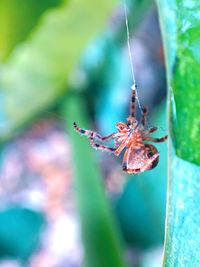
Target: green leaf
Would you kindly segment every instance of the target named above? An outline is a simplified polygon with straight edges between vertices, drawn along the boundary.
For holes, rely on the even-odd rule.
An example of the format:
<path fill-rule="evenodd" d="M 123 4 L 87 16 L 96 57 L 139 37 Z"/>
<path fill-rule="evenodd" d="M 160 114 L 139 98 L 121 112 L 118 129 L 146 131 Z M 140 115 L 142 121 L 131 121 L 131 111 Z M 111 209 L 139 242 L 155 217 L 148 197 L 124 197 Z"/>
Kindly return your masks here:
<path fill-rule="evenodd" d="M 115 1 L 94 1 L 90 0 L 84 1 L 78 0 L 74 0 L 58 9 L 46 13 L 40 25 L 37 29 L 26 42 L 15 50 L 6 64 L 2 69 L 0 82 L 1 94 L 1 101 L 0 106 L 1 110 L 0 125 L 0 137 L 4 138 L 13 133 L 13 131 L 34 116 L 54 103 L 67 90 L 65 85 L 69 75 L 87 44 L 105 25 L 107 19 L 112 10 Z"/>
<path fill-rule="evenodd" d="M 164 265 L 166 267 L 178 266 L 196 267 L 200 266 L 200 259 L 199 255 L 200 241 L 199 235 L 200 215 L 199 211 L 200 195 L 199 193 L 200 189 L 200 167 L 181 159 L 172 153 L 172 157 L 170 169 L 170 174 L 171 178 L 169 182 L 169 190 L 168 201 L 169 203 L 167 213 L 167 228 L 165 244 Z"/>
<path fill-rule="evenodd" d="M 1 34 L 0 43 L 0 61 L 5 60 L 16 45 L 17 44 L 25 40 L 32 29 L 37 23 L 43 13 L 49 8 L 54 7 L 61 4 L 62 0 L 42 0 L 44 1 L 32 0 L 27 1 L 25 0 L 0 0 L 0 36 Z"/>
<path fill-rule="evenodd" d="M 167 1 L 162 1 L 162 5 L 159 0 L 160 10 L 161 25 L 163 29 L 163 33 L 166 50 L 166 56 L 168 64 L 169 85 L 171 89 L 171 103 L 172 107 L 171 111 L 172 127 L 174 143 L 177 155 L 184 159 L 196 164 L 200 164 L 200 144 L 199 140 L 200 132 L 200 119 L 199 115 L 200 105 L 200 88 L 199 84 L 200 80 L 200 48 L 199 50 L 200 42 L 200 4 L 196 1 L 182 1 L 184 0 L 170 1 L 174 4 L 172 4 Z"/>
<path fill-rule="evenodd" d="M 124 262 L 119 236 L 120 236 L 119 230 L 114 219 L 112 210 L 106 198 L 103 188 L 103 179 L 101 175 L 94 156 L 94 151 L 91 147 L 87 138 L 85 137 L 81 137 L 73 128 L 73 122 L 75 121 L 82 127 L 88 127 L 88 122 L 86 112 L 81 98 L 71 94 L 71 97 L 66 98 L 64 105 L 64 112 L 63 114 L 66 119 L 67 127 L 71 139 L 73 154 L 72 156 L 75 169 L 75 188 L 82 228 L 82 237 L 84 246 L 86 267 L 112 267 L 110 266 L 120 267 L 126 266 Z"/>
<path fill-rule="evenodd" d="M 168 78 L 168 85 L 170 89 L 170 121 L 171 135 L 173 143 L 170 151 L 168 191 L 168 200 L 166 229 L 165 252 L 163 265 L 166 267 L 179 266 L 196 267 L 200 266 L 199 252 L 200 240 L 198 235 L 200 222 L 199 207 L 200 199 L 199 195 L 200 181 L 200 144 L 199 140 L 200 132 L 200 119 L 199 115 L 200 105 L 200 51 L 199 47 L 200 41 L 200 5 L 199 1 L 189 0 L 191 1 L 177 0 L 165 1 L 157 0 L 165 48 Z"/>

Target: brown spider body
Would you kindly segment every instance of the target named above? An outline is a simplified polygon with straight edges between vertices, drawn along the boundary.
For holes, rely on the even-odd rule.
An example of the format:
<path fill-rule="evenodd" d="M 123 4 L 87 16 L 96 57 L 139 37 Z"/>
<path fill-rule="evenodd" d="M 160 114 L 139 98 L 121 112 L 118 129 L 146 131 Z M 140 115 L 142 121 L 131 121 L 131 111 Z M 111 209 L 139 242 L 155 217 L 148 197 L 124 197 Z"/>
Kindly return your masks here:
<path fill-rule="evenodd" d="M 153 127 L 148 129 L 145 129 L 147 110 L 146 108 L 142 108 L 141 122 L 139 124 L 135 117 L 136 105 L 135 101 L 136 97 L 136 84 L 132 88 L 132 89 L 131 114 L 127 119 L 127 122 L 125 123 L 120 122 L 116 124 L 117 132 L 111 134 L 105 137 L 103 137 L 97 133 L 90 130 L 86 130 L 78 127 L 75 122 L 74 125 L 75 130 L 81 134 L 89 137 L 92 148 L 93 147 L 100 150 L 110 152 L 118 157 L 125 148 L 126 150 L 123 157 L 122 170 L 127 173 L 137 173 L 152 169 L 158 164 L 159 158 L 159 153 L 155 146 L 151 144 L 146 143 L 146 141 L 157 142 L 162 142 L 166 140 L 167 136 L 162 137 L 158 138 L 149 137 L 148 134 L 155 132 L 157 129 L 157 127 Z M 113 148 L 103 145 L 99 144 L 95 142 L 97 140 L 101 142 L 106 142 L 113 139 L 115 140 L 115 147 Z"/>
<path fill-rule="evenodd" d="M 123 162 L 122 167 L 123 171 L 127 172 L 128 173 L 138 173 L 143 171 L 152 169 L 158 164 L 159 158 L 159 154 L 155 146 L 148 144 L 145 145 L 145 146 L 138 148 L 136 148 L 133 146 L 126 150 L 123 158 Z"/>

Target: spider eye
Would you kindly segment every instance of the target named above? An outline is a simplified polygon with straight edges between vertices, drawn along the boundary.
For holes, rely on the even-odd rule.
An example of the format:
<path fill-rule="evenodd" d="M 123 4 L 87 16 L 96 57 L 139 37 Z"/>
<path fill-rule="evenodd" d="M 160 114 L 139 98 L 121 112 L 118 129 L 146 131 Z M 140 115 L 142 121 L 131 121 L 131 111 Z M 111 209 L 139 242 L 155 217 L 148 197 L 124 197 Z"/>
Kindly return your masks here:
<path fill-rule="evenodd" d="M 154 153 L 152 151 L 148 151 L 150 152 L 147 152 L 147 157 L 149 158 L 153 157 Z"/>

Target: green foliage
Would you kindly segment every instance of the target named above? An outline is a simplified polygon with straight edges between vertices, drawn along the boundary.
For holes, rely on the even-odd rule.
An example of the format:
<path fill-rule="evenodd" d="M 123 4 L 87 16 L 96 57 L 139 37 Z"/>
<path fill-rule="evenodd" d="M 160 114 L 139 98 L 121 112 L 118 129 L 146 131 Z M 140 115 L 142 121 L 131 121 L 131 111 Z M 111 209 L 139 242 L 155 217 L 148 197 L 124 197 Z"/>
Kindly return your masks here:
<path fill-rule="evenodd" d="M 200 105 L 200 89 L 199 85 L 200 81 L 200 53 L 199 46 L 200 24 L 200 5 L 198 1 L 186 1 L 182 0 L 172 1 L 163 1 L 157 0 L 158 4 L 161 24 L 164 40 L 166 56 L 168 76 L 168 83 L 170 90 L 170 124 L 173 147 L 170 153 L 169 172 L 168 198 L 167 217 L 164 267 L 180 266 L 195 267 L 200 266 L 199 253 L 200 241 L 198 234 L 200 222 L 199 210 L 200 166 L 200 145 L 199 141 L 200 131 L 200 119 L 199 115 Z"/>
<path fill-rule="evenodd" d="M 23 9 L 15 8 L 16 1 L 0 0 L 0 4 L 6 6 L 13 5 L 11 9 L 13 13 L 9 18 L 9 26 L 5 17 L 0 23 L 4 38 L 0 43 L 2 47 L 1 58 L 8 60 L 1 66 L 0 85 L 0 139 L 8 138 L 14 134 L 16 129 L 51 106 L 66 93 L 69 86 L 65 86 L 74 67 L 78 62 L 82 53 L 87 45 L 106 24 L 105 22 L 110 14 L 115 2 L 103 0 L 99 1 L 64 1 L 63 5 L 56 7 L 62 1 L 43 1 L 39 4 L 31 0 L 29 4 L 25 3 Z M 82 234 L 85 252 L 86 266 L 90 267 L 125 266 L 121 245 L 120 234 L 114 217 L 103 190 L 102 179 L 99 169 L 96 164 L 93 153 L 86 138 L 81 138 L 73 129 L 72 124 L 74 120 L 84 127 L 88 127 L 87 115 L 79 97 L 73 95 L 68 98 L 68 94 L 64 101 L 64 110 L 61 116 L 66 118 L 66 122 L 72 142 L 74 168 L 75 166 L 75 189 L 78 202 L 82 227 Z M 130 213 L 129 207 L 133 208 L 133 216 L 129 222 L 129 226 L 136 241 L 143 239 L 143 245 L 156 244 L 162 240 L 163 220 L 164 211 L 161 207 L 164 191 L 158 200 L 159 186 L 164 189 L 164 175 L 161 179 L 163 165 L 159 165 L 151 174 L 145 174 L 132 182 L 131 195 L 134 191 L 134 201 L 135 206 L 123 207 L 126 211 Z M 136 0 L 131 2 L 134 16 L 130 16 L 130 28 L 136 27 L 141 19 L 142 15 L 148 8 L 151 1 L 147 0 Z M 23 258 L 30 254 L 34 247 L 31 239 L 27 238 L 31 247 L 22 245 L 28 251 L 11 251 L 9 255 L 19 255 Z M 113 43 L 118 39 L 124 41 L 125 29 L 123 25 L 123 30 L 114 36 Z M 105 74 L 105 92 L 108 96 L 107 86 L 110 82 L 111 76 Z M 102 52 L 107 58 L 112 52 L 112 44 L 107 51 Z M 12 234 L 15 238 L 19 228 L 15 228 Z M 5 30 L 5 24 L 9 29 L 9 39 Z M 115 82 L 117 81 L 115 72 L 117 68 L 113 68 Z M 2 9 L 4 16 L 8 16 L 8 12 Z M 170 43 L 170 51 L 174 51 L 171 47 L 175 42 Z M 115 60 L 115 66 L 120 62 Z M 100 70 L 96 68 L 97 76 Z M 139 224 L 141 217 L 143 223 Z M 110 66 L 107 65 L 107 73 Z M 97 92 L 94 90 L 95 98 Z M 114 115 L 108 113 L 110 117 Z M 30 16 L 30 7 L 32 16 Z M 2 255 L 7 253 L 3 251 Z M 103 97 L 104 102 L 106 97 Z"/>
<path fill-rule="evenodd" d="M 196 267 L 200 266 L 199 248 L 200 246 L 199 230 L 200 220 L 199 207 L 200 199 L 199 195 L 200 185 L 200 167 L 181 159 L 174 154 L 172 154 L 172 159 L 170 163 L 170 178 L 168 190 L 168 203 L 166 233 L 165 248 L 164 262 L 163 266 L 166 267 L 179 266 Z"/>
<path fill-rule="evenodd" d="M 190 1 L 190 3 L 183 1 L 178 1 L 178 6 L 181 8 L 177 14 L 177 49 L 175 66 L 173 70 L 172 85 L 174 97 L 173 105 L 177 112 L 172 116 L 174 128 L 173 127 L 177 155 L 184 159 L 197 164 L 200 165 L 200 144 L 199 140 L 200 134 L 200 118 L 199 114 L 200 106 L 200 48 L 200 16 L 198 12 L 200 9 L 200 3 L 196 3 L 196 1 Z M 173 118 L 175 114 L 177 118 Z"/>
<path fill-rule="evenodd" d="M 112 266 L 119 267 L 126 266 L 124 261 L 118 234 L 119 232 L 118 228 L 114 219 L 103 189 L 102 178 L 94 156 L 94 152 L 89 143 L 87 138 L 82 137 L 73 130 L 73 122 L 75 121 L 80 125 L 88 126 L 87 116 L 83 103 L 79 97 L 75 95 L 72 95 L 65 100 L 63 117 L 66 117 L 67 128 L 72 141 L 73 161 L 75 164 L 75 186 L 82 228 L 82 235 L 84 246 L 86 267 L 108 267 Z"/>
<path fill-rule="evenodd" d="M 1 34 L 0 43 L 0 61 L 5 60 L 8 56 L 16 44 L 25 40 L 30 32 L 34 27 L 37 23 L 41 16 L 48 8 L 58 6 L 63 0 L 44 0 L 39 2 L 38 0 L 28 0 L 30 1 L 22 0 L 0 0 L 0 36 Z"/>
<path fill-rule="evenodd" d="M 160 15 L 167 56 L 169 81 L 169 85 L 171 89 L 171 117 L 173 125 L 173 137 L 177 155 L 184 159 L 197 164 L 200 164 L 200 144 L 199 140 L 200 132 L 200 120 L 199 116 L 200 104 L 200 89 L 199 85 L 200 69 L 199 67 L 200 63 L 199 37 L 200 33 L 200 18 L 198 12 L 200 9 L 200 4 L 195 1 L 183 1 L 179 0 L 176 5 L 174 0 L 169 5 L 168 1 L 164 1 L 160 6 Z M 171 14 L 168 16 L 165 14 Z"/>
<path fill-rule="evenodd" d="M 32 211 L 28 209 L 17 207 L 10 207 L 0 212 L 0 257 L 4 257 L 19 258 L 22 260 L 27 260 L 29 256 L 33 253 L 33 251 L 37 249 L 39 245 L 39 240 L 41 232 L 45 224 L 45 221 L 43 215 L 37 212 Z"/>
<path fill-rule="evenodd" d="M 91 0 L 85 2 L 78 0 L 67 3 L 58 9 L 54 9 L 44 14 L 39 25 L 28 40 L 22 45 L 17 47 L 13 52 L 6 64 L 2 67 L 0 83 L 1 93 L 1 100 L 0 135 L 1 139 L 9 136 L 17 128 L 34 116 L 54 103 L 65 92 L 66 88 L 65 84 L 70 73 L 77 62 L 83 50 L 87 44 L 105 24 L 105 22 L 112 9 L 114 2 L 105 0 L 96 2 Z M 98 10 L 98 12 L 93 11 Z"/>

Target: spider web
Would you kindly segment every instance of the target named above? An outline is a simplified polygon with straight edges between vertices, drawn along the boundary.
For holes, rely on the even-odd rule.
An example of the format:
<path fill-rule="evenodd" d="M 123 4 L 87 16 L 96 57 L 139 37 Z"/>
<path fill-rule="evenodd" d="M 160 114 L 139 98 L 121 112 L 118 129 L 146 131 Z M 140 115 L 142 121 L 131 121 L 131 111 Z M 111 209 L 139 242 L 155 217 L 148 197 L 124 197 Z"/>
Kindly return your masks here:
<path fill-rule="evenodd" d="M 136 84 L 134 72 L 133 62 L 131 50 L 130 45 L 130 35 L 128 19 L 127 10 L 126 0 L 123 0 L 124 8 L 125 20 L 127 36 L 127 44 L 129 57 L 130 61 L 132 77 L 133 83 L 131 87 L 132 91 L 133 90 L 135 89 L 136 93 L 136 97 L 139 109 L 140 109 L 141 112 L 142 110 L 142 109 L 139 98 L 138 99 L 138 94 Z"/>

